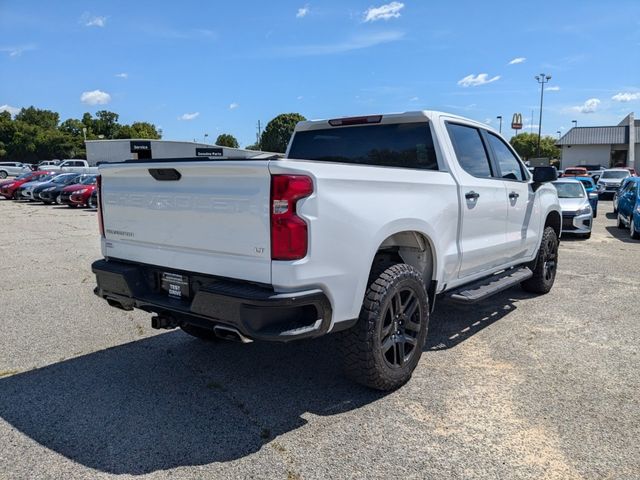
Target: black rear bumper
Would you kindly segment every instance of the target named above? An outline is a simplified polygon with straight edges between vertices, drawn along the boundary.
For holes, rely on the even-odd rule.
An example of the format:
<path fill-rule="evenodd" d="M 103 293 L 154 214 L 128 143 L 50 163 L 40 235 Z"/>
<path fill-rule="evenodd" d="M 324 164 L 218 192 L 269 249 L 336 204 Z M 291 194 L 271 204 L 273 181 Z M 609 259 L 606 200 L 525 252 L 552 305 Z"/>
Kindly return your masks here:
<path fill-rule="evenodd" d="M 108 301 L 110 305 L 127 310 L 136 308 L 172 319 L 177 324 L 189 324 L 212 329 L 217 325 L 235 328 L 248 338 L 259 340 L 284 341 L 315 337 L 327 333 L 330 326 L 332 313 L 330 302 L 321 290 L 285 294 L 277 293 L 269 287 L 147 265 L 134 264 L 117 260 L 100 260 L 93 263 L 92 270 L 96 276 L 97 286 L 94 291 L 100 297 Z M 185 298 L 173 298 L 161 289 L 160 275 L 166 272 L 179 274 L 189 277 L 189 296 Z"/>

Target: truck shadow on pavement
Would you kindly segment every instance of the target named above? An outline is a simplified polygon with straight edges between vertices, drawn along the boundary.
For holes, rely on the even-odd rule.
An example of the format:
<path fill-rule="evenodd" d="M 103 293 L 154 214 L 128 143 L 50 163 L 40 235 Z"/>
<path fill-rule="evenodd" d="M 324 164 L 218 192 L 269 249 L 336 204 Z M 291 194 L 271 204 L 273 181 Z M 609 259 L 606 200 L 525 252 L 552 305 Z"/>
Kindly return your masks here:
<path fill-rule="evenodd" d="M 367 389 L 352 383 L 341 374 L 341 363 L 333 337 L 287 344 L 256 343 L 247 345 L 223 342 L 207 343 L 194 339 L 179 331 L 172 331 L 0 379 L 0 417 L 39 444 L 85 466 L 108 473 L 137 475 L 184 466 L 194 466 L 239 459 L 258 451 L 280 435 L 306 425 L 303 414 L 330 416 L 354 410 L 383 398 L 386 394 Z M 441 300 L 432 318 L 425 351 L 435 351 L 454 347 L 514 310 L 514 300 L 530 298 L 527 293 L 512 289 L 474 306 L 461 306 Z"/>
<path fill-rule="evenodd" d="M 263 344 L 207 343 L 194 339 L 179 331 L 173 331 L 0 379 L 0 417 L 40 444 L 82 465 L 108 473 L 137 475 L 184 466 L 202 465 L 239 459 L 258 451 L 277 436 L 305 425 L 304 413 L 326 416 L 353 410 L 382 398 L 385 394 L 354 385 L 340 374 L 340 363 L 332 338 L 288 344 Z"/>
<path fill-rule="evenodd" d="M 484 301 L 469 305 L 463 305 L 447 300 L 437 300 L 435 310 L 430 319 L 429 329 L 425 345 L 424 351 L 434 351 L 452 348 L 511 313 L 517 308 L 515 302 L 519 300 L 533 298 L 537 296 L 514 287 L 498 294 Z"/>

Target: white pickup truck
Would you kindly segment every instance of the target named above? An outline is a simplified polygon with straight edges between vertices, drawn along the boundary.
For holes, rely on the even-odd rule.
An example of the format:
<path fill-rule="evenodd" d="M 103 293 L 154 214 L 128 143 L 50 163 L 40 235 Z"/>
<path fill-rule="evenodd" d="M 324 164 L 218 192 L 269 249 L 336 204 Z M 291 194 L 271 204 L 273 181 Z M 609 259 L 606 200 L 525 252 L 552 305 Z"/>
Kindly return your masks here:
<path fill-rule="evenodd" d="M 47 165 L 38 167 L 40 170 L 55 171 L 59 171 L 72 173 L 89 174 L 98 174 L 98 167 L 90 167 L 88 162 L 86 160 L 78 159 L 66 159 L 55 165 Z"/>
<path fill-rule="evenodd" d="M 128 310 L 135 308 L 154 313 L 153 328 L 180 328 L 199 338 L 220 337 L 248 342 L 254 340 L 286 341 L 339 332 L 347 375 L 370 387 L 389 391 L 408 381 L 422 353 L 430 315 L 438 295 L 470 304 L 517 284 L 529 292 L 546 293 L 552 288 L 556 272 L 561 213 L 555 188 L 547 182 L 557 179 L 555 168 L 539 168 L 531 175 L 507 142 L 484 124 L 445 113 L 426 111 L 298 123 L 284 159 L 250 160 L 198 159 L 136 160 L 100 165 L 99 208 L 103 258 L 91 266 L 97 278 L 96 294 L 113 306 Z"/>

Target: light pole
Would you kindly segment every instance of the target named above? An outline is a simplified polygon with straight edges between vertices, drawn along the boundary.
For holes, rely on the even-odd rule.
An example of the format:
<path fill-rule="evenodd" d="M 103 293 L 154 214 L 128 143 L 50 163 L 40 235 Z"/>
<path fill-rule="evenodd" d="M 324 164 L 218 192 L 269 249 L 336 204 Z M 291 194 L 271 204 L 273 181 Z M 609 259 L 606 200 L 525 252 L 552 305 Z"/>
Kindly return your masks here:
<path fill-rule="evenodd" d="M 206 143 L 208 135 L 207 133 L 204 133 L 204 139 L 203 143 Z"/>
<path fill-rule="evenodd" d="M 572 122 L 575 129 L 577 126 L 577 120 L 572 120 Z"/>
<path fill-rule="evenodd" d="M 537 156 L 540 157 L 541 130 L 542 122 L 542 114 L 543 102 L 544 86 L 552 77 L 543 73 L 539 74 L 541 75 L 536 75 L 535 78 L 539 84 L 541 84 L 540 110 L 539 119 L 538 137 L 537 150 Z"/>
<path fill-rule="evenodd" d="M 499 121 L 499 133 L 501 133 L 502 123 L 502 119 L 504 118 L 500 115 L 496 117 Z"/>
<path fill-rule="evenodd" d="M 561 136 L 561 132 L 559 129 L 556 133 L 558 134 L 558 140 L 559 140 Z"/>
<path fill-rule="evenodd" d="M 84 127 L 82 129 L 84 139 L 85 143 L 87 139 L 86 132 L 87 134 L 87 129 L 88 128 Z"/>

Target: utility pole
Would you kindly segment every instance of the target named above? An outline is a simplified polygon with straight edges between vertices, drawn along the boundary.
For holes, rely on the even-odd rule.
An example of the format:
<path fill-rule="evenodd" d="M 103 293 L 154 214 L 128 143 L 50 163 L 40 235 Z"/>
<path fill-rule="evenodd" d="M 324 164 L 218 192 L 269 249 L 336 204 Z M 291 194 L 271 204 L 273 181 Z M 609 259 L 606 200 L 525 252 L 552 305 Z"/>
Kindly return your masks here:
<path fill-rule="evenodd" d="M 502 123 L 502 119 L 504 118 L 500 115 L 495 118 L 499 119 L 499 133 L 501 133 Z"/>
<path fill-rule="evenodd" d="M 538 133 L 537 152 L 537 156 L 540 157 L 541 132 L 542 120 L 543 99 L 544 89 L 544 85 L 549 82 L 552 77 L 543 73 L 534 77 L 541 86 L 540 107 Z"/>
<path fill-rule="evenodd" d="M 258 120 L 257 125 L 257 131 L 256 144 L 258 145 L 260 144 L 261 136 L 261 122 L 262 121 Z"/>

